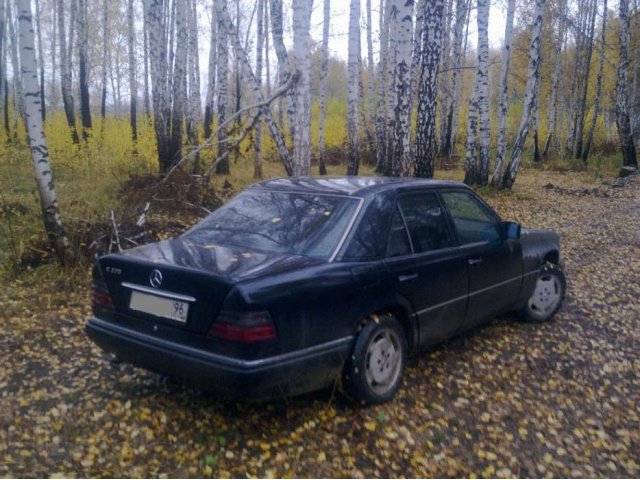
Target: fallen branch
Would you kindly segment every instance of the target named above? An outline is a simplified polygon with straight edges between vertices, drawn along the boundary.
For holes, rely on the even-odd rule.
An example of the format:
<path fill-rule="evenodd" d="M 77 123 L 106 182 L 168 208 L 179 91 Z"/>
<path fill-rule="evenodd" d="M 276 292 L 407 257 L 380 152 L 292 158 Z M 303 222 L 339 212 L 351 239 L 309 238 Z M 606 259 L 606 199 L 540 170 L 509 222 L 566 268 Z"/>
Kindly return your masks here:
<path fill-rule="evenodd" d="M 253 109 L 260 109 L 250 124 L 250 127 L 253 128 L 257 122 L 254 120 L 262 114 L 261 109 L 268 107 L 278 98 L 286 93 L 290 89 L 294 82 L 295 76 L 290 76 L 286 83 L 281 86 L 268 98 L 254 104 L 242 108 L 229 117 L 227 120 L 217 127 L 215 131 L 207 138 L 207 140 L 184 156 L 169 170 L 159 184 L 166 182 L 170 175 L 188 159 L 194 156 L 206 147 L 211 147 L 213 138 L 217 136 L 219 132 L 239 116 Z M 245 134 L 242 138 L 243 140 L 246 136 Z M 207 172 L 210 173 L 211 169 Z M 220 160 L 215 161 L 219 162 Z"/>

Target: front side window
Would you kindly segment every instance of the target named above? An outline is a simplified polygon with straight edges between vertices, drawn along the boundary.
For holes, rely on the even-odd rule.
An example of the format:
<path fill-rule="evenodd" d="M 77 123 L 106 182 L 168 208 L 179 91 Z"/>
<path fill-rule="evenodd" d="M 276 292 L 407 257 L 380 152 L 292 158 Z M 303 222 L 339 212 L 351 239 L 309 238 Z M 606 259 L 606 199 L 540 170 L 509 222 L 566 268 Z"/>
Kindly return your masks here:
<path fill-rule="evenodd" d="M 465 244 L 483 242 L 493 242 L 497 241 L 501 238 L 500 233 L 499 222 L 495 215 L 491 212 L 475 198 L 472 194 L 465 192 L 443 192 L 441 195 L 444 203 L 452 218 L 459 238 L 461 243 Z"/>
<path fill-rule="evenodd" d="M 249 190 L 240 194 L 221 208 L 215 211 L 182 236 L 195 243 L 234 245 L 262 251 L 329 258 L 342 238 L 358 207 L 358 199 L 341 196 L 259 190 Z"/>
<path fill-rule="evenodd" d="M 452 246 L 443 212 L 439 202 L 435 194 L 429 193 L 402 197 L 398 203 L 403 215 L 409 234 L 414 253 L 426 252 L 446 248 Z"/>

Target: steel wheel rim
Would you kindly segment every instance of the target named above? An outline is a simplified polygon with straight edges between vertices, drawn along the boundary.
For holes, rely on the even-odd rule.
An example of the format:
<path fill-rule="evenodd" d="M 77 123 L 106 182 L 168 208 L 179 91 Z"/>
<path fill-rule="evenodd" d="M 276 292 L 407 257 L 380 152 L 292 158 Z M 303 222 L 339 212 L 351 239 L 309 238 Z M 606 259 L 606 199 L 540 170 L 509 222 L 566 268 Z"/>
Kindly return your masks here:
<path fill-rule="evenodd" d="M 545 315 L 554 310 L 561 299 L 561 286 L 560 281 L 557 276 L 550 274 L 541 274 L 537 280 L 535 289 L 533 294 L 530 298 L 528 304 L 531 311 L 540 315 Z"/>
<path fill-rule="evenodd" d="M 394 388 L 399 378 L 402 366 L 402 348 L 399 336 L 393 330 L 385 329 L 377 334 L 371 341 L 368 346 L 365 359 L 365 377 L 368 385 L 376 394 L 385 394 Z"/>

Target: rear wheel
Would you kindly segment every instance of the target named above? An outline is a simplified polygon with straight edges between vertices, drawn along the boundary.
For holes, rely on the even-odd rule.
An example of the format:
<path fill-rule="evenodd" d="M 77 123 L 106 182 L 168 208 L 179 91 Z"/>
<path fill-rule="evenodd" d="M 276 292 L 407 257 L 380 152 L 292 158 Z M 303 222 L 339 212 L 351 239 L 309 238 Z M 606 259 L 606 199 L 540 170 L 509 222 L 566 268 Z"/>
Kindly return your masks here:
<path fill-rule="evenodd" d="M 407 356 L 407 344 L 403 329 L 399 322 L 390 315 L 382 315 L 366 323 L 356 339 L 353 351 L 345 366 L 343 374 L 343 382 L 346 392 L 355 399 L 365 404 L 383 403 L 393 398 L 401 383 Z"/>
<path fill-rule="evenodd" d="M 521 312 L 521 317 L 526 321 L 539 323 L 551 320 L 560 308 L 565 295 L 566 285 L 565 277 L 559 266 L 551 263 L 547 263 L 541 267 L 537 280 L 535 288 L 527 303 Z"/>

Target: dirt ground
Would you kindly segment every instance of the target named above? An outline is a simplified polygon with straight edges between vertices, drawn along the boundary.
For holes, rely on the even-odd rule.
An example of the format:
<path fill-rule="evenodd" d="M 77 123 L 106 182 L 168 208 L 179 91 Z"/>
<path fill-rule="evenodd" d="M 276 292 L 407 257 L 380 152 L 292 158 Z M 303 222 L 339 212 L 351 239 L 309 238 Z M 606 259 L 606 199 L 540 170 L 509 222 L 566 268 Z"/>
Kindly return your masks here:
<path fill-rule="evenodd" d="M 640 475 L 640 184 L 640 178 L 632 177 L 623 188 L 613 187 L 613 179 L 595 180 L 582 174 L 533 172 L 522 173 L 512 194 L 487 197 L 504 218 L 522 222 L 524 226 L 552 228 L 561 233 L 568 280 L 568 298 L 554 322 L 541 325 L 525 324 L 508 315 L 411 359 L 403 388 L 393 402 L 372 408 L 359 408 L 331 391 L 259 405 L 222 402 L 212 395 L 177 385 L 145 371 L 113 362 L 86 338 L 83 327 L 90 314 L 88 281 L 80 281 L 71 294 L 50 284 L 52 275 L 43 270 L 0 285 L 0 476 L 169 477 L 215 476 L 354 477 L 632 477 Z"/>

